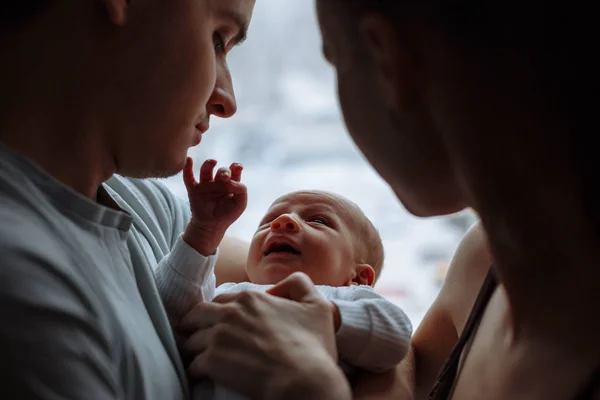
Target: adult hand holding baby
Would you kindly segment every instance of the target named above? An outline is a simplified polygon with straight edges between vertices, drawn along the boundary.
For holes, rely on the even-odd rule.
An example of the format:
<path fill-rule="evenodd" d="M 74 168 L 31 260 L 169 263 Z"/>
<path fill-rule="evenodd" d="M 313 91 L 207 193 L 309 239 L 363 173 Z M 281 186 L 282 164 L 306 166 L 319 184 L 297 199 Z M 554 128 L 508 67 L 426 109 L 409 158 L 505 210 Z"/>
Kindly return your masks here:
<path fill-rule="evenodd" d="M 217 161 L 210 159 L 205 161 L 200 169 L 199 182 L 195 181 L 192 158 L 188 158 L 183 171 L 183 178 L 187 190 L 191 208 L 192 217 L 183 235 L 183 240 L 201 254 L 207 256 L 214 254 L 229 227 L 245 210 L 247 203 L 247 187 L 241 183 L 242 165 L 234 162 L 229 168 L 222 167 L 213 175 Z"/>
<path fill-rule="evenodd" d="M 184 346 L 184 350 L 197 355 L 188 369 L 193 377 L 207 377 L 253 399 L 351 399 L 351 391 L 346 379 L 337 364 L 337 353 L 331 304 L 320 295 L 306 274 L 294 273 L 270 290 L 267 294 L 256 292 L 244 292 L 221 295 L 211 303 L 200 303 L 182 320 L 181 328 L 190 332 L 195 331 Z"/>

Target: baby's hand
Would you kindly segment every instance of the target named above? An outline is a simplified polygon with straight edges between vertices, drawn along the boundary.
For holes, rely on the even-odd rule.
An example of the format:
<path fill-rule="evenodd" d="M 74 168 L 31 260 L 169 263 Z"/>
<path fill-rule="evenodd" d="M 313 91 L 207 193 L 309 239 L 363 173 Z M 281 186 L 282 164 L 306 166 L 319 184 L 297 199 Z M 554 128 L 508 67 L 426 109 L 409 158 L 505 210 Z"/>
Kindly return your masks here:
<path fill-rule="evenodd" d="M 200 253 L 206 256 L 214 254 L 226 231 L 232 223 L 236 221 L 246 208 L 247 202 L 247 187 L 240 182 L 243 166 L 234 162 L 229 168 L 221 167 L 213 178 L 213 172 L 217 162 L 213 160 L 206 160 L 200 170 L 200 180 L 196 182 L 193 171 L 193 164 L 192 159 L 188 158 L 183 173 L 184 182 L 187 190 L 191 208 L 192 218 L 184 234 L 183 239 Z"/>

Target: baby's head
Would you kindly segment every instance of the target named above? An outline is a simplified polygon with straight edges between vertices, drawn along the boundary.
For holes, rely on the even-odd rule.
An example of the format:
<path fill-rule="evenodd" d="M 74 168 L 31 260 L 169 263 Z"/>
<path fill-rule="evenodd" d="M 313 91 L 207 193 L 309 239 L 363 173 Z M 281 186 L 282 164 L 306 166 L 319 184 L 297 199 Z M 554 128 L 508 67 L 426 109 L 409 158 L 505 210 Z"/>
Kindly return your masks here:
<path fill-rule="evenodd" d="M 347 286 L 352 284 L 373 285 L 381 270 L 383 262 L 383 246 L 377 230 L 356 204 L 341 196 L 323 191 L 299 191 L 284 195 L 273 203 L 260 223 L 251 243 L 247 266 L 247 271 L 250 281 L 259 284 L 275 284 L 294 272 L 301 271 L 308 274 L 316 285 Z"/>

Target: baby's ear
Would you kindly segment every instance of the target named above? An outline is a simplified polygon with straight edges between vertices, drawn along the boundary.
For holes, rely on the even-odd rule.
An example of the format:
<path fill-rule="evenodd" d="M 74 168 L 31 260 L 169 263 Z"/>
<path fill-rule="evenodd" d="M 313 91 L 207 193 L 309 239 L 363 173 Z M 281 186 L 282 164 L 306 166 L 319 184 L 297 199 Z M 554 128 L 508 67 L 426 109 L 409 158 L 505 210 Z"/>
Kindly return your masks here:
<path fill-rule="evenodd" d="M 364 285 L 373 286 L 375 278 L 375 272 L 371 265 L 367 264 L 357 264 L 355 267 L 355 275 L 352 281 L 355 284 L 360 285 Z"/>

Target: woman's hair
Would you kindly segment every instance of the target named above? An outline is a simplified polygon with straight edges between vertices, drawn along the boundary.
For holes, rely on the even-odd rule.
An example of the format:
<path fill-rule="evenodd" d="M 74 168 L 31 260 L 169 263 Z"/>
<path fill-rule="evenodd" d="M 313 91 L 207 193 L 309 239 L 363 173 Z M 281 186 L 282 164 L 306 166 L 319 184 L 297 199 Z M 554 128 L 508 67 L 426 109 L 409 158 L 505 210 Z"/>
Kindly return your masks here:
<path fill-rule="evenodd" d="M 0 26 L 4 28 L 9 27 L 17 27 L 23 24 L 35 15 L 42 11 L 51 4 L 52 0 L 22 0 L 18 1 L 6 2 L 7 4 L 2 6 L 0 10 Z"/>
<path fill-rule="evenodd" d="M 340 12 L 355 13 L 357 17 L 368 12 L 379 12 L 397 21 L 397 25 L 401 27 L 417 13 L 426 17 L 451 43 L 490 68 L 500 68 L 509 56 L 513 68 L 517 65 L 527 79 L 528 85 L 550 109 L 549 117 L 566 129 L 565 144 L 572 146 L 579 177 L 583 183 L 584 196 L 591 219 L 600 231 L 600 198 L 596 193 L 597 148 L 592 143 L 594 133 L 585 131 L 595 125 L 597 112 L 593 107 L 598 102 L 592 97 L 598 72 L 596 59 L 595 6 L 540 0 L 320 0 L 340 3 Z"/>

